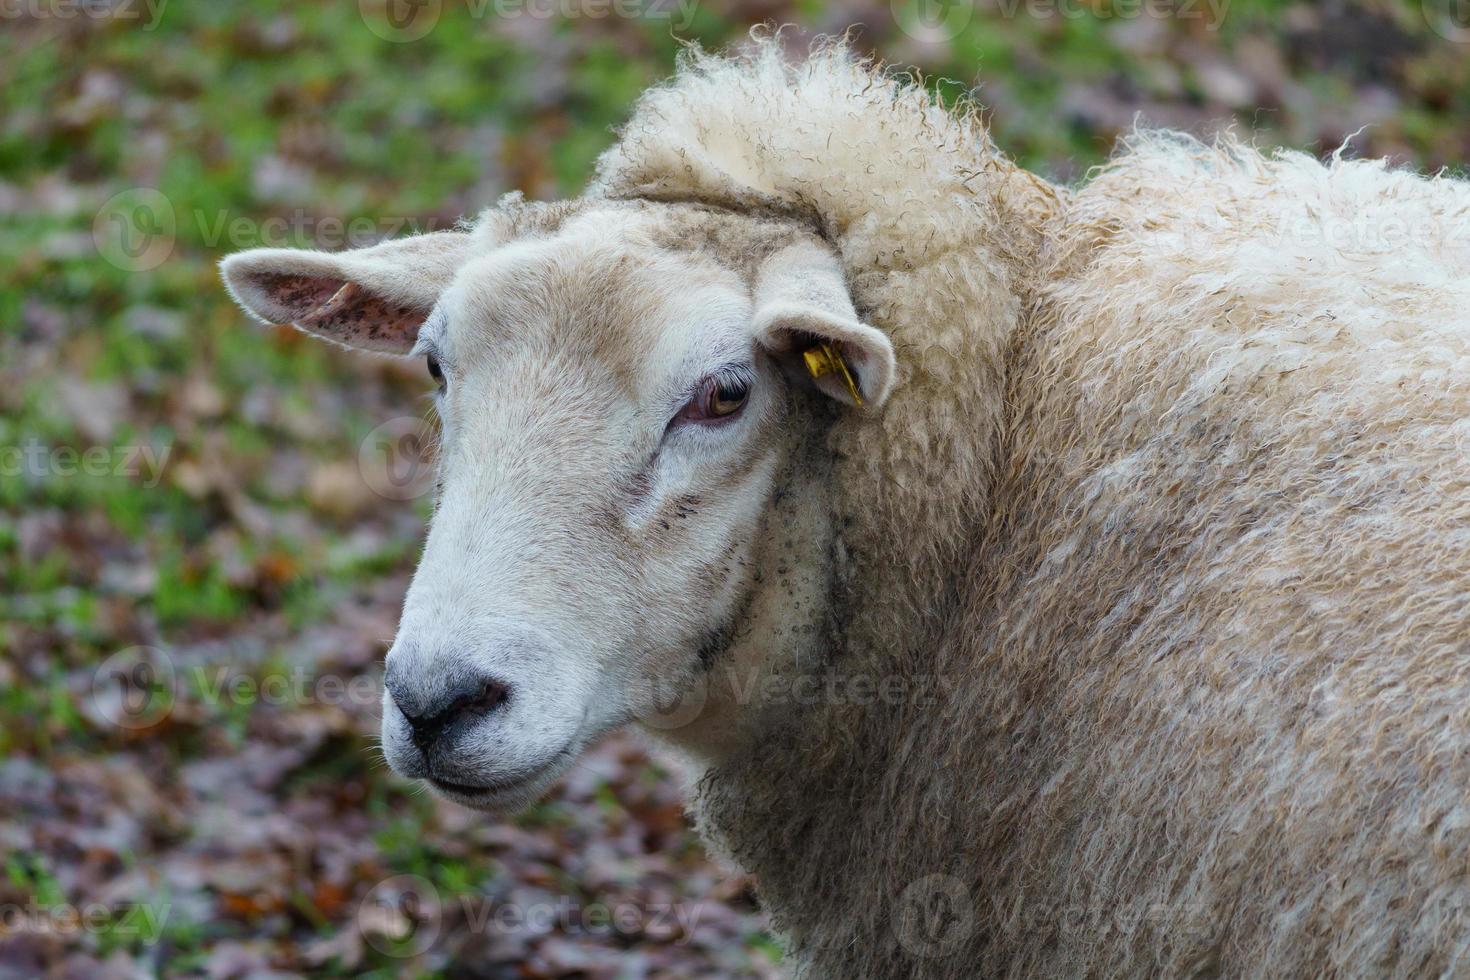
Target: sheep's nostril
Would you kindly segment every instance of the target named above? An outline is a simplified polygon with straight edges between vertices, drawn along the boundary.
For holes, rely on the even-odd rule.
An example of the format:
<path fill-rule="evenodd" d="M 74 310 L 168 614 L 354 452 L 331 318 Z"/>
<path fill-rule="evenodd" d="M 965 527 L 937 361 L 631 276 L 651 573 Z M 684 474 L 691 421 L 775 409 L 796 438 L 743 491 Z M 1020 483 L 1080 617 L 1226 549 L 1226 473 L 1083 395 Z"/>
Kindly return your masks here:
<path fill-rule="evenodd" d="M 466 704 L 464 708 L 487 714 L 493 711 L 506 701 L 509 695 L 509 690 L 507 686 L 495 680 L 487 679 L 483 684 L 479 693 L 473 700 Z"/>
<path fill-rule="evenodd" d="M 481 717 L 489 714 L 509 700 L 510 690 L 506 684 L 492 678 L 469 678 L 428 703 L 422 703 L 408 697 L 395 677 L 389 681 L 389 692 L 409 726 L 412 742 L 424 753 L 458 721 L 470 714 Z"/>

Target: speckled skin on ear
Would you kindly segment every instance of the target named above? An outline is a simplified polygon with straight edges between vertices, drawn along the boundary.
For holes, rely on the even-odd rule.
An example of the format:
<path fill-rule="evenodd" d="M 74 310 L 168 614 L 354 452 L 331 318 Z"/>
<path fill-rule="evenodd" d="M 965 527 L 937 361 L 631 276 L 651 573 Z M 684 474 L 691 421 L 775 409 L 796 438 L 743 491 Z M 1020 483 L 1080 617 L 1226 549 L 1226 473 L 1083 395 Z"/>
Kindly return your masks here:
<path fill-rule="evenodd" d="M 428 313 L 422 307 L 393 303 L 373 294 L 357 283 L 349 282 L 341 285 L 325 303 L 296 322 L 299 327 L 329 335 L 340 342 L 350 346 L 374 350 L 395 351 L 401 346 L 402 338 L 413 335 Z"/>
<path fill-rule="evenodd" d="M 469 257 L 478 241 L 466 232 L 439 232 L 386 242 L 372 247 L 339 253 L 284 249 L 256 249 L 227 257 L 221 267 L 228 289 L 248 312 L 266 322 L 292 324 L 303 330 L 344 346 L 391 354 L 404 354 L 413 346 L 419 328 L 461 264 Z"/>

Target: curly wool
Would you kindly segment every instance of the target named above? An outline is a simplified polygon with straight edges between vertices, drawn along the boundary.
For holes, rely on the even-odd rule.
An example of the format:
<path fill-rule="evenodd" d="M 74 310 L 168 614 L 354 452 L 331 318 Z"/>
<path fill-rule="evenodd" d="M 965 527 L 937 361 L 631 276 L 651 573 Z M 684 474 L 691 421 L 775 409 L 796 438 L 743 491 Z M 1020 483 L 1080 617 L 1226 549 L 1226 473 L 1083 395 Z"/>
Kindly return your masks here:
<path fill-rule="evenodd" d="M 1470 185 L 1356 162 L 1140 133 L 1078 191 L 1052 188 L 994 152 L 973 112 L 938 107 L 918 88 L 833 46 L 791 65 L 769 39 L 731 59 L 690 52 L 673 82 L 649 92 L 600 169 L 591 195 L 779 210 L 808 217 L 841 252 L 857 307 L 898 349 L 900 384 L 880 417 L 850 417 L 832 428 L 842 560 L 840 657 L 814 668 L 837 678 L 885 678 L 920 696 L 862 702 L 837 697 L 788 713 L 746 752 L 705 776 L 698 805 L 704 831 L 754 874 L 799 974 L 825 977 L 1426 975 L 1470 972 L 1470 463 Z M 926 928 L 924 905 L 945 906 L 943 928 Z"/>

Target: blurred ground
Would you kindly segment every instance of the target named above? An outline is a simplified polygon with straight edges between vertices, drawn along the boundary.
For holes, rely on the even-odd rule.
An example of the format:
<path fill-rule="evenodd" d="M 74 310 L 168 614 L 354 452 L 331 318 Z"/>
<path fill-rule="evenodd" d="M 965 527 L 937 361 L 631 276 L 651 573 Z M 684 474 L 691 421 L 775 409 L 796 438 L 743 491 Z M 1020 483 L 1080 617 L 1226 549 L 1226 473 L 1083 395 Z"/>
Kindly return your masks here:
<path fill-rule="evenodd" d="M 1275 0 L 987 0 L 979 4 L 633 2 L 616 17 L 598 0 L 463 0 L 217 3 L 9 0 L 0 12 L 0 536 L 0 977 L 364 975 L 664 977 L 773 975 L 779 958 L 743 881 L 714 867 L 685 825 L 677 783 L 624 737 L 598 747 L 551 801 L 512 824 L 494 824 L 433 800 L 389 776 L 375 750 L 377 675 L 419 542 L 427 506 L 401 456 L 428 407 L 422 367 L 336 352 L 287 330 L 256 329 L 225 298 L 213 267 L 224 253 L 260 244 L 350 245 L 448 224 L 515 188 L 537 198 L 573 194 L 633 97 L 670 70 L 679 36 L 719 45 L 766 19 L 830 33 L 861 23 L 855 40 L 951 95 L 977 84 L 999 146 L 1054 179 L 1078 180 L 1136 118 L 1205 133 L 1232 117 L 1261 141 L 1328 153 L 1352 134 L 1351 151 L 1429 168 L 1460 167 L 1470 151 L 1470 28 L 1452 3 L 1282 3 Z"/>

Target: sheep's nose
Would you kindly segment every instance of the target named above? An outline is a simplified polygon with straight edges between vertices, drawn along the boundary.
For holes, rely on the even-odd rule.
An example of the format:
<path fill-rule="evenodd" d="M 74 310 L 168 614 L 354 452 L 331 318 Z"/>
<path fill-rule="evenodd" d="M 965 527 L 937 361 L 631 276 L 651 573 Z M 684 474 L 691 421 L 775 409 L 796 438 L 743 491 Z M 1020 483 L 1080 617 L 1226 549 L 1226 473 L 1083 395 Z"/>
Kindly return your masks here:
<path fill-rule="evenodd" d="M 510 696 L 510 687 L 494 678 L 470 675 L 431 698 L 416 697 L 399 675 L 390 670 L 384 680 L 391 697 L 410 726 L 412 740 L 421 753 L 427 754 L 431 746 L 457 721 L 470 716 L 483 717 L 500 707 Z"/>

